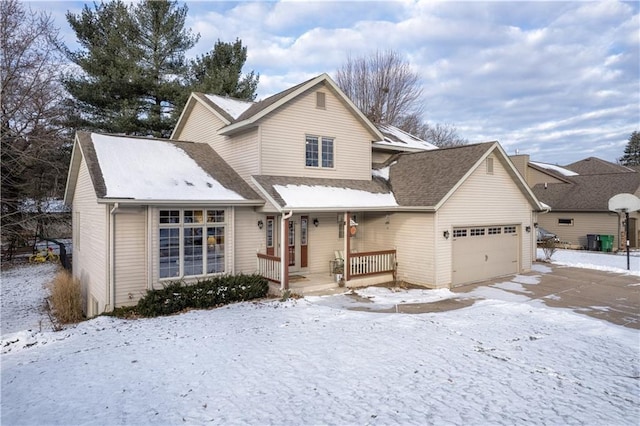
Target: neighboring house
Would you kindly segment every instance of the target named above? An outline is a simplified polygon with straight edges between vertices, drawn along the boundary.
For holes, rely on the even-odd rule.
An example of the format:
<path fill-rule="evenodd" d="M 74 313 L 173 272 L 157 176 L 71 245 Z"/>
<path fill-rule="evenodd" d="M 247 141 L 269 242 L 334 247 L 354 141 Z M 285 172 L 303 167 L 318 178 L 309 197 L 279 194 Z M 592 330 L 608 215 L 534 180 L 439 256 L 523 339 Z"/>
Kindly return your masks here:
<path fill-rule="evenodd" d="M 80 277 L 88 291 L 92 314 L 124 304 L 134 303 L 145 291 L 176 279 L 193 280 L 216 273 L 259 273 L 271 281 L 274 293 L 290 290 L 300 293 L 336 286 L 340 274 L 348 286 L 362 286 L 398 280 L 429 287 L 448 287 L 529 270 L 535 255 L 535 232 L 531 232 L 542 207 L 497 141 L 442 150 L 390 126 L 377 128 L 364 116 L 325 73 L 255 104 L 196 92 L 191 95 L 169 142 L 80 133 L 76 140 L 66 200 L 74 204 L 74 274 Z M 201 185 L 204 181 L 219 183 L 226 191 Z M 177 157 L 193 159 L 189 166 L 180 166 Z M 166 146 L 183 153 L 167 154 Z M 121 185 L 119 192 L 109 185 Z"/>
<path fill-rule="evenodd" d="M 620 193 L 629 193 L 640 197 L 640 174 L 633 169 L 592 157 L 562 167 L 543 163 L 529 161 L 529 156 L 522 155 L 511 158 L 532 188 L 538 199 L 550 207 L 549 213 L 538 215 L 538 223 L 548 231 L 556 234 L 562 242 L 584 248 L 589 246 L 588 235 L 614 235 L 613 250 L 623 248 L 626 242 L 624 215 L 609 211 L 608 202 L 611 197 Z M 638 212 L 631 212 L 629 224 L 630 226 L 629 239 L 631 247 L 638 247 L 639 239 L 637 221 L 639 216 Z"/>

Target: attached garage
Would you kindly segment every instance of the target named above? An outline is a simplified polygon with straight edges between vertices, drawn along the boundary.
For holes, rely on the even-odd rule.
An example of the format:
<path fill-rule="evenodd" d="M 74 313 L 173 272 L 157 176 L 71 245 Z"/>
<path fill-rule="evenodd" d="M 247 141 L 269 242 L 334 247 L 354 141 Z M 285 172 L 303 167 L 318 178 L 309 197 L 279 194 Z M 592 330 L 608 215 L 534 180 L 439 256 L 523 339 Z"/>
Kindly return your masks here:
<path fill-rule="evenodd" d="M 453 227 L 452 250 L 452 285 L 455 286 L 511 274 L 517 274 L 520 270 L 520 227 L 515 225 L 496 225 L 492 226 Z"/>

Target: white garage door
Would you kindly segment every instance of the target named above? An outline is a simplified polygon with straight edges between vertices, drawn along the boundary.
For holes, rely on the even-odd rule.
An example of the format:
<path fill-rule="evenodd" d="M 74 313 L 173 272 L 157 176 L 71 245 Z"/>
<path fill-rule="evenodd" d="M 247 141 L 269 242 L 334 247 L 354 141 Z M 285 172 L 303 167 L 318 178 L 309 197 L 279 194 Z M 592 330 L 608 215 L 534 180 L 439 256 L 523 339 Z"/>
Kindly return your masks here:
<path fill-rule="evenodd" d="M 488 279 L 504 275 L 519 273 L 519 227 L 512 225 L 497 225 L 484 227 L 457 227 L 453 229 L 453 263 L 452 285 L 459 285 Z"/>

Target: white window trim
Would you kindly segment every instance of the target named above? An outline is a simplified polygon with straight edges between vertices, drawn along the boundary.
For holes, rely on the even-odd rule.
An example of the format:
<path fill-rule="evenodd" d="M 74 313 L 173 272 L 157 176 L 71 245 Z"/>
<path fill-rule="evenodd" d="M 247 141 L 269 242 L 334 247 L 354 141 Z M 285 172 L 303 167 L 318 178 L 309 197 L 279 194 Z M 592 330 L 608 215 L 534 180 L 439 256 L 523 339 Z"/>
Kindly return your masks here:
<path fill-rule="evenodd" d="M 317 169 L 328 170 L 335 170 L 336 166 L 336 138 L 333 136 L 322 136 L 314 134 L 307 133 L 305 136 L 305 141 L 304 162 L 305 168 L 317 170 Z M 318 166 L 311 166 L 306 164 L 307 160 L 306 155 L 306 146 L 308 137 L 317 138 L 318 144 Z M 332 139 L 332 152 L 333 156 L 332 161 L 333 166 L 327 167 L 322 165 L 323 145 L 323 139 Z"/>
<path fill-rule="evenodd" d="M 155 250 L 157 257 L 156 268 L 159 282 L 174 281 L 184 279 L 193 279 L 218 276 L 228 273 L 227 263 L 228 253 L 227 232 L 229 225 L 229 210 L 225 208 L 187 207 L 185 208 L 159 208 L 157 211 L 158 225 L 155 231 L 158 238 L 158 245 Z M 178 276 L 160 277 L 160 229 L 179 229 L 179 272 Z M 202 227 L 203 250 L 202 257 L 202 274 L 190 275 L 185 275 L 184 252 L 184 228 Z M 206 242 L 208 227 L 222 227 L 224 240 L 223 263 L 223 271 L 211 273 L 207 273 L 207 252 L 208 248 Z M 197 211 L 199 210 L 203 212 L 203 223 L 184 223 L 184 211 Z M 160 223 L 160 211 L 179 211 L 179 223 Z M 207 211 L 218 211 L 216 210 L 224 211 L 224 222 L 219 222 L 207 223 Z"/>

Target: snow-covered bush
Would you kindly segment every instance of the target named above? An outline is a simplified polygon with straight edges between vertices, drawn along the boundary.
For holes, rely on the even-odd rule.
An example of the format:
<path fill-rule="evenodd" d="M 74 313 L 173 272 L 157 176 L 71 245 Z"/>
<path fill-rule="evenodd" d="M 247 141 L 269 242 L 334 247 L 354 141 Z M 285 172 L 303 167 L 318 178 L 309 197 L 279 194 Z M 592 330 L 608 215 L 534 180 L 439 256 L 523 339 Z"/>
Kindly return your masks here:
<path fill-rule="evenodd" d="M 240 274 L 213 278 L 186 285 L 180 282 L 174 282 L 167 285 L 162 289 L 151 290 L 138 302 L 136 310 L 139 315 L 150 317 L 172 314 L 190 308 L 204 309 L 231 303 L 265 297 L 268 291 L 268 283 L 263 277 L 254 274 L 250 275 Z"/>

